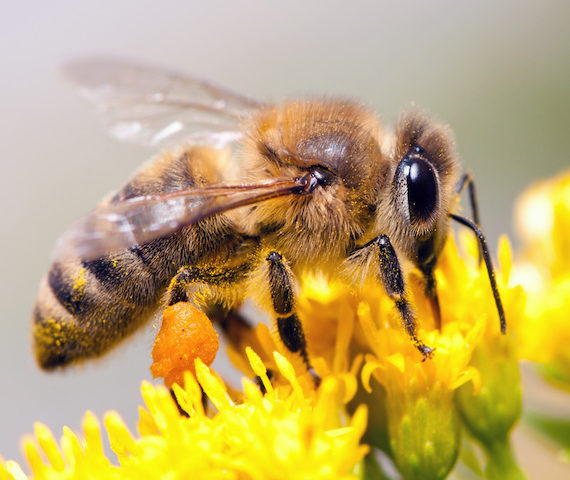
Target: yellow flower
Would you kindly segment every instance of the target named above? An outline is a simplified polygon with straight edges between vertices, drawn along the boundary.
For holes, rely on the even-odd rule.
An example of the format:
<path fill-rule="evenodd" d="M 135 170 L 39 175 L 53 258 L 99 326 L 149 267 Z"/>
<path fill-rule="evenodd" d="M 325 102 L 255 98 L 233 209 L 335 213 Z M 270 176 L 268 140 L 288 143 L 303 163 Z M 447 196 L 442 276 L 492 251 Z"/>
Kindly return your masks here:
<path fill-rule="evenodd" d="M 502 237 L 499 242 L 499 257 L 500 265 L 498 280 L 508 316 L 509 327 L 509 335 L 501 335 L 496 327 L 496 322 L 489 320 L 482 340 L 474 347 L 470 364 L 479 371 L 481 385 L 479 389 L 471 383 L 464 384 L 455 392 L 455 403 L 464 424 L 474 438 L 478 440 L 487 457 L 486 476 L 491 479 L 524 479 L 523 475 L 515 461 L 511 447 L 509 435 L 513 427 L 520 417 L 522 408 L 522 396 L 517 351 L 525 301 L 525 296 L 520 286 L 511 287 L 512 253 L 506 237 Z"/>
<path fill-rule="evenodd" d="M 515 209 L 516 224 L 523 240 L 526 260 L 539 270 L 544 279 L 554 279 L 567 277 L 570 273 L 570 257 L 568 253 L 570 249 L 570 169 L 552 178 L 532 185 L 518 200 Z"/>
<path fill-rule="evenodd" d="M 524 324 L 521 328 L 521 357 L 541 363 L 546 367 L 549 377 L 570 384 L 570 302 L 570 169 L 552 179 L 538 183 L 522 195 L 518 202 L 516 210 L 517 224 L 524 241 L 523 257 L 516 263 L 514 275 L 528 293 L 528 299 Z"/>
<path fill-rule="evenodd" d="M 84 434 L 82 440 L 65 427 L 61 447 L 57 445 L 48 429 L 40 424 L 36 424 L 36 440 L 26 440 L 24 449 L 35 478 L 63 478 L 67 479 L 104 478 L 137 479 L 144 478 L 271 479 L 304 478 L 308 479 L 355 478 L 360 462 L 369 448 L 359 443 L 366 426 L 366 408 L 361 406 L 351 418 L 343 416 L 339 383 L 333 378 L 325 378 L 320 389 L 305 396 L 292 366 L 280 353 L 275 353 L 274 360 L 280 374 L 289 382 L 274 388 L 267 377 L 264 365 L 254 352 L 248 349 L 251 366 L 261 378 L 268 391 L 264 396 L 253 383 L 244 380 L 244 402 L 235 403 L 220 380 L 200 360 L 196 361 L 196 380 L 188 373 L 185 378 L 185 388 L 174 386 L 178 402 L 189 416 L 181 416 L 167 389 L 144 382 L 141 388 L 146 409 L 141 409 L 137 436 L 133 436 L 116 413 L 106 414 L 105 423 L 111 446 L 120 463 L 116 465 L 104 456 L 99 424 L 92 414 L 86 413 L 83 423 Z M 217 409 L 217 414 L 209 417 L 202 407 L 202 388 Z M 14 462 L 4 464 L 4 470 L 18 478 L 27 478 Z M 47 457 L 47 461 L 42 460 L 41 453 Z"/>

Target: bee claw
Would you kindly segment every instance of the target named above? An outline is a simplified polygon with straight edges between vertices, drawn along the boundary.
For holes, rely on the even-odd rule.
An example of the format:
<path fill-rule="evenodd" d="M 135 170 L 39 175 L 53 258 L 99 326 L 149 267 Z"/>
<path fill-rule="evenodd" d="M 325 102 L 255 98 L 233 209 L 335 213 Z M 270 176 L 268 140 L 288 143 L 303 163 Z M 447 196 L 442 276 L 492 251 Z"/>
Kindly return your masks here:
<path fill-rule="evenodd" d="M 424 362 L 428 359 L 434 358 L 433 357 L 435 350 L 434 348 L 431 348 L 423 344 L 421 344 L 417 346 L 417 347 L 423 357 L 422 362 Z"/>
<path fill-rule="evenodd" d="M 322 380 L 321 378 L 316 372 L 313 367 L 308 367 L 308 369 L 307 369 L 313 380 L 315 384 L 315 386 L 317 389 L 320 385 Z"/>

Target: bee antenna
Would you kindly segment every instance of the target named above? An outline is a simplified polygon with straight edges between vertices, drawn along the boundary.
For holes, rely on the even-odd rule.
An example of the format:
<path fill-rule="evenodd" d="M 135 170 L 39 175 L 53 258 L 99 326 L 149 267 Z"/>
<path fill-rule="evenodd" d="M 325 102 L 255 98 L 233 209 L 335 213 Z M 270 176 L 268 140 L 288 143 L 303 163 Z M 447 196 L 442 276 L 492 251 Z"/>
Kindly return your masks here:
<path fill-rule="evenodd" d="M 486 265 L 487 270 L 497 309 L 499 315 L 501 332 L 502 334 L 506 334 L 506 321 L 503 307 L 497 285 L 491 256 L 489 252 L 487 242 L 484 234 L 476 224 L 467 218 L 454 214 L 449 214 L 450 217 L 457 222 L 469 228 L 474 232 L 479 243 L 481 252 Z"/>

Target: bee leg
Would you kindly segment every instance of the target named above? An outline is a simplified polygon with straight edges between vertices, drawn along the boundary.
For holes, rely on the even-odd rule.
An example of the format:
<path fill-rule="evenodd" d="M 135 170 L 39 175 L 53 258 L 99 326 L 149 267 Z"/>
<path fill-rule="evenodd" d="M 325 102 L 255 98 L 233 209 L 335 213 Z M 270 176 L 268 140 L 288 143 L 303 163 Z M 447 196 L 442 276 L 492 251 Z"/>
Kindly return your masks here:
<path fill-rule="evenodd" d="M 179 302 L 186 302 L 190 301 L 188 295 L 188 288 L 193 284 L 201 283 L 213 286 L 229 285 L 243 279 L 250 271 L 252 267 L 251 263 L 247 262 L 240 265 L 225 268 L 211 267 L 187 266 L 180 268 L 177 274 L 172 280 L 168 289 L 168 305 L 173 305 Z"/>
<path fill-rule="evenodd" d="M 225 271 L 216 271 L 214 275 L 208 275 L 205 268 L 200 269 L 196 267 L 183 267 L 170 284 L 169 299 L 168 304 L 172 305 L 181 301 L 185 302 L 190 301 L 188 294 L 188 288 L 190 284 L 198 281 L 211 284 L 221 284 L 221 279 L 229 283 L 236 280 L 247 267 L 238 267 L 234 269 L 228 269 Z M 207 313 L 209 318 L 214 322 L 219 323 L 226 336 L 230 342 L 237 346 L 242 344 L 241 340 L 244 334 L 252 328 L 245 318 L 237 311 L 233 309 L 228 310 L 220 305 L 212 305 Z M 260 378 L 257 376 L 254 380 L 260 387 L 261 393 L 266 393 Z M 270 380 L 273 376 L 272 372 L 268 370 L 267 374 Z M 202 400 L 207 401 L 207 398 Z"/>
<path fill-rule="evenodd" d="M 486 265 L 488 275 L 500 322 L 500 327 L 502 334 L 506 334 L 506 320 L 504 310 L 501 299 L 496 280 L 496 277 L 492 260 L 484 233 L 480 229 L 475 223 L 468 219 L 459 215 L 453 214 L 449 214 L 450 218 L 473 231 L 479 243 L 480 249 L 481 252 Z"/>
<path fill-rule="evenodd" d="M 277 252 L 273 251 L 266 258 L 269 265 L 269 280 L 270 294 L 274 310 L 277 317 L 277 326 L 280 337 L 287 349 L 294 353 L 299 353 L 303 360 L 316 385 L 320 384 L 321 379 L 312 367 L 306 348 L 306 340 L 301 323 L 294 311 L 294 297 L 292 273 L 287 268 L 283 260 L 282 255 Z"/>
<path fill-rule="evenodd" d="M 176 277 L 172 280 L 169 287 L 168 298 L 168 306 L 174 305 L 180 302 L 189 302 L 190 300 L 187 292 L 188 284 L 185 273 L 178 273 Z"/>
<path fill-rule="evenodd" d="M 180 415 L 185 417 L 189 417 L 189 415 L 181 406 L 178 402 L 176 395 L 173 389 L 169 389 L 170 394 L 176 405 Z M 200 386 L 202 394 L 201 401 L 204 411 L 207 412 L 208 400 L 208 398 L 206 394 L 202 388 Z"/>
<path fill-rule="evenodd" d="M 178 279 L 178 275 L 171 284 L 169 295 L 168 306 L 181 302 L 189 302 L 189 298 L 187 292 L 187 284 L 183 278 Z M 174 390 L 170 389 L 170 393 L 177 406 L 179 412 L 181 416 L 189 417 L 188 413 L 180 405 L 174 392 Z M 202 393 L 202 403 L 204 411 L 207 411 L 208 398 L 200 384 L 200 388 Z"/>
<path fill-rule="evenodd" d="M 168 306 L 174 305 L 180 302 L 189 302 L 188 288 L 193 283 L 202 282 L 206 283 L 219 284 L 226 280 L 229 283 L 238 279 L 247 269 L 247 265 L 244 267 L 235 267 L 220 271 L 216 271 L 214 275 L 208 268 L 190 267 L 185 267 L 181 268 L 171 282 L 168 291 Z M 181 415 L 189 416 L 179 405 L 173 390 L 170 390 L 171 395 L 175 402 Z M 202 388 L 202 402 L 204 410 L 207 411 L 208 397 Z M 240 317 L 242 324 L 249 326 L 241 316 Z M 233 312 L 237 316 L 237 312 Z"/>
<path fill-rule="evenodd" d="M 477 226 L 480 226 L 480 220 L 478 204 L 478 200 L 473 177 L 471 172 L 467 171 L 469 172 L 464 173 L 461 178 L 456 187 L 456 191 L 457 195 L 461 195 L 466 185 L 468 188 L 469 200 L 472 213 L 472 217 L 474 222 Z M 478 261 L 480 266 L 483 259 L 483 254 L 480 244 L 479 247 L 479 252 Z"/>
<path fill-rule="evenodd" d="M 386 292 L 394 302 L 397 309 L 401 316 L 404 328 L 412 340 L 417 349 L 422 353 L 424 360 L 432 356 L 434 350 L 423 343 L 419 338 L 417 334 L 414 314 L 406 294 L 404 279 L 396 253 L 389 239 L 386 235 L 380 235 L 371 242 L 377 247 L 380 270 L 380 279 Z"/>
<path fill-rule="evenodd" d="M 242 339 L 252 328 L 251 324 L 243 317 L 240 312 L 233 308 L 229 309 L 221 304 L 216 303 L 207 306 L 205 313 L 212 322 L 218 324 L 227 338 L 234 346 L 238 346 L 242 344 Z M 204 278 L 204 274 L 199 275 L 192 271 L 191 267 L 184 267 L 173 280 L 170 285 L 168 305 L 172 305 L 179 302 L 189 302 L 188 289 L 193 280 L 200 277 L 202 282 L 208 283 Z M 232 276 L 228 269 L 229 276 Z"/>
<path fill-rule="evenodd" d="M 484 259 L 487 270 L 498 313 L 500 321 L 501 333 L 506 334 L 506 321 L 501 299 L 496 282 L 493 264 L 488 248 L 485 236 L 480 228 L 480 220 L 478 208 L 478 203 L 473 176 L 470 172 L 466 172 L 462 177 L 457 186 L 456 192 L 459 196 L 466 185 L 468 185 L 470 202 L 473 219 L 472 221 L 459 215 L 452 214 L 448 215 L 454 220 L 472 230 L 478 242 L 479 254 L 478 258 L 479 266 Z"/>
<path fill-rule="evenodd" d="M 248 334 L 252 330 L 252 326 L 242 314 L 235 309 L 228 310 L 219 304 L 210 307 L 207 313 L 209 318 L 220 325 L 223 332 L 228 341 L 239 351 L 246 342 L 244 342 L 244 336 Z M 260 376 L 256 376 L 252 379 L 264 396 L 267 392 L 262 380 Z M 272 371 L 267 368 L 266 373 L 271 382 L 274 375 Z"/>

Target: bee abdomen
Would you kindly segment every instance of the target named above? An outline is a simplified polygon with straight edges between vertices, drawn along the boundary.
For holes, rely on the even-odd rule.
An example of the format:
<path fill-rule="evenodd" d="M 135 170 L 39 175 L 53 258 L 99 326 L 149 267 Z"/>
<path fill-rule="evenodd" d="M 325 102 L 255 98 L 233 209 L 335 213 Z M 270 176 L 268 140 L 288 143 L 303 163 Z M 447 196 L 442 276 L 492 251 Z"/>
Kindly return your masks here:
<path fill-rule="evenodd" d="M 98 356 L 131 332 L 146 319 L 159 302 L 160 296 L 169 281 L 151 275 L 132 252 L 126 252 L 118 256 L 103 258 L 91 261 L 75 261 L 64 264 L 54 263 L 41 285 L 33 316 L 35 349 L 38 362 L 42 368 L 51 369 L 88 357 Z"/>

